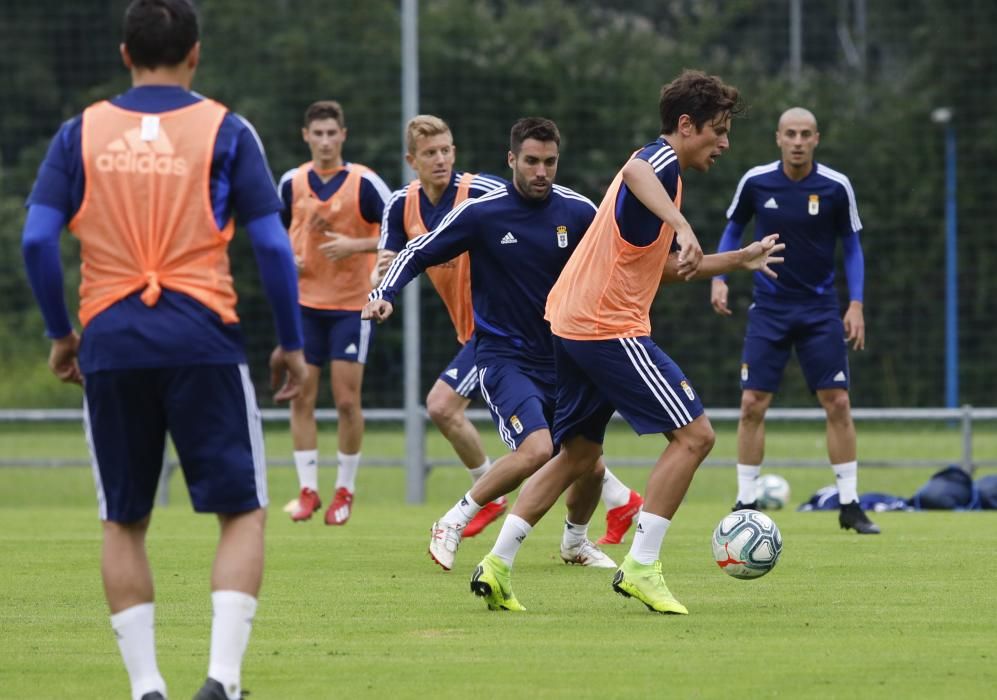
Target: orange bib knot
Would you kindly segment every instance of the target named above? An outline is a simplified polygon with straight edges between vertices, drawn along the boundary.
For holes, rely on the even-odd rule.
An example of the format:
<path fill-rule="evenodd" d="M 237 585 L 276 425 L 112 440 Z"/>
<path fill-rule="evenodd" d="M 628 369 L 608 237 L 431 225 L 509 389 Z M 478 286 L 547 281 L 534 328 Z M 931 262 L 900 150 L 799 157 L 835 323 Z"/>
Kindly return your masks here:
<path fill-rule="evenodd" d="M 147 271 L 145 274 L 147 282 L 147 286 L 140 296 L 143 303 L 147 306 L 152 307 L 157 303 L 161 295 L 162 291 L 159 281 L 158 274 L 154 271 Z"/>

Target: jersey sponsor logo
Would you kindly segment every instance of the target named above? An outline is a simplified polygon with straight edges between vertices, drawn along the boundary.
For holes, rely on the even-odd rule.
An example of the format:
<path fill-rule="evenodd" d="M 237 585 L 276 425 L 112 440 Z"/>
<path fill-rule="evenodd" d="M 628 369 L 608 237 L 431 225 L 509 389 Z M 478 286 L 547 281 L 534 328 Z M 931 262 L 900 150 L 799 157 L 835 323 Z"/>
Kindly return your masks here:
<path fill-rule="evenodd" d="M 358 350 L 356 344 L 351 343 L 345 348 L 344 352 L 347 354 L 357 354 Z"/>
<path fill-rule="evenodd" d="M 763 208 L 770 209 L 779 209 L 778 205 L 774 197 L 771 197 L 764 203 Z"/>
<path fill-rule="evenodd" d="M 446 371 L 445 374 L 448 377 L 455 380 L 459 377 L 459 373 L 457 368 L 451 368 Z"/>
<path fill-rule="evenodd" d="M 143 127 L 130 129 L 107 145 L 104 152 L 97 155 L 95 164 L 99 172 L 108 173 L 112 172 L 185 176 L 190 172 L 186 159 L 174 156 L 175 150 L 166 131 L 157 124 L 154 128 L 143 120 Z"/>
<path fill-rule="evenodd" d="M 746 382 L 749 376 L 748 363 L 742 363 L 740 371 L 740 377 L 742 382 Z"/>
<path fill-rule="evenodd" d="M 844 372 L 843 371 L 839 371 L 838 373 L 834 375 L 833 380 L 833 381 L 840 382 L 846 381 L 846 377 Z"/>
<path fill-rule="evenodd" d="M 517 415 L 512 415 L 509 420 L 510 424 L 518 435 L 523 432 L 523 426 Z"/>
<path fill-rule="evenodd" d="M 680 386 L 690 401 L 695 399 L 694 393 L 691 387 L 685 379 L 680 382 Z"/>
<path fill-rule="evenodd" d="M 505 245 L 510 244 L 514 244 L 518 242 L 517 238 L 511 232 L 507 232 L 500 241 L 500 244 Z"/>
<path fill-rule="evenodd" d="M 815 194 L 810 194 L 808 200 L 808 211 L 809 215 L 814 216 L 819 213 L 819 196 Z"/>
<path fill-rule="evenodd" d="M 558 226 L 556 229 L 557 243 L 559 248 L 566 248 L 568 245 L 568 231 L 566 226 Z"/>

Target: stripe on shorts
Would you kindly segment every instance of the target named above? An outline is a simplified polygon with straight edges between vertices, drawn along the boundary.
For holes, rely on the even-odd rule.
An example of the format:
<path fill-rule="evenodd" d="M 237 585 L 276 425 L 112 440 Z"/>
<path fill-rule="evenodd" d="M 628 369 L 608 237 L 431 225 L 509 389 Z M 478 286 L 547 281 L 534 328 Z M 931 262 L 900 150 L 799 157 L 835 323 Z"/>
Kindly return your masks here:
<path fill-rule="evenodd" d="M 646 349 L 635 338 L 621 338 L 620 341 L 631 361 L 632 365 L 676 426 L 680 427 L 692 422 L 693 418 L 681 400 L 651 359 Z"/>

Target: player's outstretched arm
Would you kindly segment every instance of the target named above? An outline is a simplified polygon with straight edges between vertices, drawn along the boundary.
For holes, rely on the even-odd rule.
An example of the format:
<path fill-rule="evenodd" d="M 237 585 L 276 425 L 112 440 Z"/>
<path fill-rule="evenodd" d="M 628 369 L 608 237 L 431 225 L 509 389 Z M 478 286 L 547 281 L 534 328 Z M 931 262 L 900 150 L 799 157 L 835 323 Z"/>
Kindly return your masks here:
<path fill-rule="evenodd" d="M 390 317 L 393 312 L 393 305 L 389 302 L 382 299 L 375 299 L 367 303 L 361 311 L 361 319 L 365 320 L 369 319 L 380 323 Z"/>
<path fill-rule="evenodd" d="M 778 274 L 769 266 L 783 262 L 783 258 L 776 255 L 785 248 L 785 244 L 777 242 L 778 234 L 770 234 L 759 241 L 755 241 L 738 250 L 704 256 L 700 265 L 691 278 L 684 277 L 679 267 L 677 254 L 672 253 L 669 257 L 662 275 L 662 284 L 671 284 L 692 279 L 703 279 L 710 278 L 736 270 L 760 271 L 768 276 L 775 278 Z"/>

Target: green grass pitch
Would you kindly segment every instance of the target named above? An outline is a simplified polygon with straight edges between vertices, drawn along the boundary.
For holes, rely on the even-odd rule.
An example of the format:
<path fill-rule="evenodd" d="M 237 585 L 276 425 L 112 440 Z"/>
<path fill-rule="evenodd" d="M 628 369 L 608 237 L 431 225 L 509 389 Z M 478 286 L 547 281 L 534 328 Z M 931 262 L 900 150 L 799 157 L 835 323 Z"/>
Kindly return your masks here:
<path fill-rule="evenodd" d="M 405 474 L 397 467 L 361 468 L 354 517 L 344 529 L 290 521 L 280 508 L 297 490 L 292 468 L 272 468 L 265 583 L 242 676 L 253 698 L 609 698 L 622 697 L 991 698 L 997 681 L 994 562 L 997 551 L 997 513 L 890 513 L 873 515 L 885 534 L 866 538 L 838 530 L 835 513 L 773 512 L 786 543 L 774 572 L 754 582 L 726 577 L 712 561 L 709 536 L 735 496 L 733 468 L 702 467 L 666 539 L 663 556 L 666 581 L 690 612 L 689 617 L 659 616 L 611 592 L 612 571 L 564 566 L 556 555 L 564 510 L 560 503 L 526 541 L 514 570 L 514 588 L 527 613 L 490 612 L 468 591 L 469 573 L 494 542 L 498 524 L 462 545 L 455 570 L 445 574 L 425 555 L 429 525 L 470 483 L 458 468 L 438 467 L 429 476 L 427 504 L 405 505 Z M 99 528 L 89 469 L 0 468 L 0 698 L 127 698 L 128 684 L 107 617 L 98 570 Z M 206 673 L 210 617 L 208 573 L 217 531 L 212 517 L 192 515 L 180 477 L 172 481 L 170 505 L 155 512 L 149 542 L 157 589 L 157 641 L 160 664 L 173 698 L 191 697 Z M 12 428 L 0 428 L 0 458 L 86 454 L 77 427 Z M 927 468 L 869 468 L 860 472 L 860 490 L 909 495 L 931 475 Z M 868 453 L 927 455 L 939 436 L 918 443 L 921 431 L 862 431 L 860 447 Z M 778 468 L 792 485 L 794 505 L 833 480 L 828 468 Z M 607 454 L 651 459 L 664 440 L 634 437 L 622 429 L 607 439 Z M 788 449 L 820 455 L 820 430 L 770 431 L 770 453 Z M 366 454 L 397 458 L 403 440 L 396 432 L 379 430 L 369 437 Z M 281 458 L 287 445 L 286 429 L 268 426 L 268 453 Z M 622 480 L 643 490 L 648 467 L 618 468 Z M 732 453 L 732 433 L 723 430 L 715 454 Z M 332 492 L 332 469 L 321 471 L 323 497 Z M 446 459 L 445 446 L 433 435 L 429 454 Z M 601 506 L 590 530 L 594 540 L 603 530 Z M 606 548 L 619 562 L 628 549 L 625 545 Z M 500 454 L 489 432 L 489 450 Z"/>

